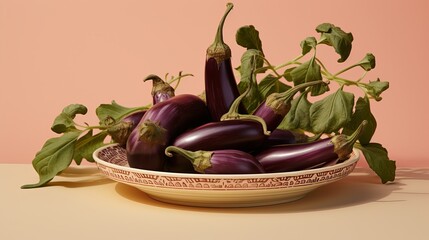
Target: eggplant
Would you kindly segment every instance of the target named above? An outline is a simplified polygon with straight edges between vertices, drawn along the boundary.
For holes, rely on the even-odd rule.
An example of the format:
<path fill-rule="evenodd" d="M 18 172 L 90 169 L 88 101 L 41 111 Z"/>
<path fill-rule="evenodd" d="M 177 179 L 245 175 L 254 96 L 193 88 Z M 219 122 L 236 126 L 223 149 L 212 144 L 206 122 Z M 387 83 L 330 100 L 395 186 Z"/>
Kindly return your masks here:
<path fill-rule="evenodd" d="M 174 96 L 175 96 L 175 89 L 172 87 L 158 76 L 153 74 L 152 74 L 148 76 L 143 80 L 145 82 L 149 80 L 153 80 L 153 85 L 151 93 L 153 99 L 153 103 L 154 105 L 157 103 L 162 102 Z"/>
<path fill-rule="evenodd" d="M 306 134 L 288 130 L 280 129 L 276 129 L 272 131 L 263 144 L 264 148 L 277 145 L 290 144 L 303 143 L 307 142 L 308 138 Z"/>
<path fill-rule="evenodd" d="M 189 129 L 194 128 L 210 121 L 209 113 L 203 100 L 196 96 L 189 94 L 183 94 L 171 98 L 162 102 L 158 103 L 148 110 L 141 120 L 138 125 L 131 133 L 127 141 L 126 147 L 127 153 L 127 159 L 130 167 L 151 170 L 163 170 L 165 159 L 164 149 L 172 142 L 175 137 Z"/>
<path fill-rule="evenodd" d="M 178 154 L 189 160 L 192 164 L 196 172 L 200 173 L 211 174 L 249 174 L 264 173 L 264 170 L 260 163 L 250 154 L 242 151 L 236 150 L 225 150 L 203 151 L 202 150 L 196 151 L 190 151 L 174 146 L 170 146 L 165 149 L 165 154 L 170 157 L 174 155 L 172 153 Z"/>
<path fill-rule="evenodd" d="M 235 99 L 239 96 L 239 93 L 231 62 L 231 49 L 223 40 L 223 27 L 226 17 L 233 7 L 233 3 L 228 3 L 226 12 L 221 20 L 213 43 L 208 48 L 206 53 L 205 72 L 205 96 L 208 108 L 213 121 L 219 121 L 222 115 L 226 113 Z M 244 105 L 240 105 L 240 112 L 245 113 Z"/>
<path fill-rule="evenodd" d="M 127 140 L 130 134 L 139 123 L 144 115 L 147 111 L 148 110 L 141 110 L 132 113 L 126 116 L 118 122 L 114 124 L 107 129 L 107 133 L 111 136 L 112 140 L 117 143 L 122 147 L 125 147 L 126 145 Z"/>
<path fill-rule="evenodd" d="M 255 155 L 255 157 L 261 164 L 266 172 L 272 173 L 275 172 L 280 172 L 295 171 L 318 167 L 327 164 L 333 164 L 333 162 L 340 162 L 346 160 L 353 151 L 353 146 L 359 137 L 367 122 L 365 119 L 354 133 L 349 136 L 342 134 L 336 135 L 332 137 L 308 143 L 287 145 L 280 145 L 268 148 Z"/>

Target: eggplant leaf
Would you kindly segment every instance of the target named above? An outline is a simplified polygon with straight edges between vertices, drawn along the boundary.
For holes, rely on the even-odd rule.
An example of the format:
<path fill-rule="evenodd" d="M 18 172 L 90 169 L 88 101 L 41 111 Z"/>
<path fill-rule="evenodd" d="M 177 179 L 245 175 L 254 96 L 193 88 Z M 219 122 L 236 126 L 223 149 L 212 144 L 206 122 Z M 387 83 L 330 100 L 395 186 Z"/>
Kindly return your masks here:
<path fill-rule="evenodd" d="M 255 28 L 253 25 L 248 25 L 242 27 L 237 30 L 236 35 L 236 40 L 237 44 L 248 49 L 255 49 L 260 51 L 263 52 L 262 47 L 262 43 L 259 37 L 259 33 Z"/>
<path fill-rule="evenodd" d="M 71 104 L 64 108 L 62 112 L 56 117 L 50 129 L 56 133 L 63 133 L 68 131 L 75 130 L 76 128 L 73 120 L 77 114 L 81 114 L 84 115 L 87 113 L 87 109 L 84 105 L 80 104 Z"/>
<path fill-rule="evenodd" d="M 291 101 L 291 108 L 287 115 L 279 126 L 279 128 L 292 130 L 294 129 L 311 130 L 310 113 L 311 102 L 307 98 L 307 92 L 305 92 L 299 96 L 295 98 Z"/>
<path fill-rule="evenodd" d="M 78 139 L 75 146 L 75 150 L 73 159 L 74 159 L 77 165 L 81 165 L 82 159 L 86 159 L 89 162 L 94 162 L 93 156 L 92 155 L 95 150 L 104 145 L 104 141 L 108 134 L 106 131 L 102 131 L 94 135 L 93 134 L 93 130 L 91 129 L 85 135 Z"/>
<path fill-rule="evenodd" d="M 283 83 L 276 77 L 271 74 L 269 74 L 263 78 L 258 85 L 259 90 L 263 99 L 264 99 L 268 96 L 273 93 L 278 93 L 283 92 L 291 88 L 291 87 Z"/>
<path fill-rule="evenodd" d="M 396 162 L 389 159 L 387 150 L 379 143 L 370 143 L 364 146 L 356 144 L 357 146 L 362 152 L 369 166 L 381 179 L 382 183 L 386 183 L 390 181 L 395 181 Z"/>
<path fill-rule="evenodd" d="M 312 37 L 308 37 L 300 43 L 300 45 L 302 49 L 302 55 L 304 55 L 311 51 L 311 49 L 315 49 L 317 44 L 317 42 L 316 38 Z"/>
<path fill-rule="evenodd" d="M 290 71 L 290 75 L 295 85 L 295 86 L 303 83 L 308 82 L 320 80 L 322 80 L 321 70 L 320 65 L 319 66 L 313 57 L 309 61 L 305 62 L 297 67 Z"/>
<path fill-rule="evenodd" d="M 98 118 L 100 121 L 100 125 L 109 125 L 113 122 L 119 121 L 121 119 L 129 114 L 130 114 L 138 110 L 142 110 L 147 109 L 150 107 L 148 106 L 140 107 L 136 107 L 130 108 L 122 106 L 118 104 L 114 101 L 113 100 L 111 104 L 101 104 L 96 110 L 96 114 Z"/>
<path fill-rule="evenodd" d="M 359 142 L 363 145 L 369 144 L 373 135 L 374 135 L 377 125 L 376 119 L 371 112 L 370 107 L 370 102 L 368 98 L 364 97 L 365 98 L 360 97 L 356 103 L 355 110 L 351 118 L 351 120 L 344 128 L 342 132 L 343 134 L 348 135 L 352 134 L 359 126 L 363 120 L 367 120 L 367 124 L 364 128 L 362 133 L 359 138 Z"/>
<path fill-rule="evenodd" d="M 34 184 L 30 184 L 22 186 L 21 188 L 34 188 L 43 186 L 49 182 L 58 174 L 62 171 L 66 169 L 71 164 L 74 154 L 75 145 L 79 135 L 83 132 L 79 131 L 70 131 L 65 133 L 61 136 L 56 138 L 52 138 L 47 140 L 40 151 L 36 155 L 32 163 L 34 168 L 39 176 L 39 182 Z"/>
<path fill-rule="evenodd" d="M 357 64 L 360 66 L 366 71 L 369 71 L 375 68 L 376 64 L 375 57 L 372 53 L 367 53 L 366 56 Z"/>
<path fill-rule="evenodd" d="M 341 28 L 335 26 L 335 25 L 328 23 L 323 23 L 316 27 L 316 31 L 321 33 L 321 39 L 320 43 L 328 45 L 333 47 L 338 54 L 340 55 L 340 59 L 338 59 L 338 62 L 342 62 L 346 61 L 350 54 L 352 47 L 353 36 L 352 33 L 348 33 L 344 32 Z"/>
<path fill-rule="evenodd" d="M 384 82 L 380 81 L 380 79 L 375 80 L 377 81 L 371 81 L 367 84 L 365 85 L 365 89 L 366 93 L 377 101 L 378 101 L 382 100 L 381 93 L 388 89 L 389 87 L 389 82 Z"/>
<path fill-rule="evenodd" d="M 329 95 L 323 99 L 316 102 L 311 106 L 310 111 L 311 129 L 316 133 L 329 133 L 336 132 L 347 124 L 351 119 L 354 102 L 354 96 L 352 93 L 344 92 L 340 87 L 337 91 Z"/>
<path fill-rule="evenodd" d="M 241 59 L 240 74 L 241 77 L 238 86 L 241 95 L 243 93 L 250 87 L 250 91 L 245 97 L 242 101 L 243 105 L 245 106 L 248 112 L 253 112 L 259 105 L 263 100 L 263 99 L 259 91 L 258 86 L 256 79 L 256 75 L 255 71 L 263 66 L 263 56 L 261 51 L 253 49 L 248 49 L 243 55 Z"/>

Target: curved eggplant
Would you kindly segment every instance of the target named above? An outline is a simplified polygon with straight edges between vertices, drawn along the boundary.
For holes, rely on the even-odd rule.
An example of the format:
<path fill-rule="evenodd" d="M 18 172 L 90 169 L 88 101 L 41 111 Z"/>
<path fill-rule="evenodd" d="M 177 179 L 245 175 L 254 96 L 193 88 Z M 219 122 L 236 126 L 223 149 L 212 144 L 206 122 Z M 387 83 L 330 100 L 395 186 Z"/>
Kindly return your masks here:
<path fill-rule="evenodd" d="M 218 27 L 214 42 L 208 47 L 206 55 L 205 72 L 205 94 L 207 105 L 213 120 L 216 121 L 220 120 L 221 116 L 228 111 L 232 103 L 239 95 L 239 93 L 231 62 L 231 50 L 228 45 L 223 42 L 223 27 L 226 17 L 233 7 L 232 3 L 227 3 L 227 9 Z M 240 112 L 244 113 L 246 111 L 242 105 L 240 107 Z"/>
<path fill-rule="evenodd" d="M 195 151 L 190 151 L 179 148 L 174 146 L 170 146 L 165 149 L 165 154 L 170 157 L 174 155 L 172 153 L 178 154 L 189 160 L 192 164 L 196 172 L 208 174 L 247 174 L 264 173 L 264 170 L 259 162 L 250 154 L 242 151 L 236 150 Z"/>
<path fill-rule="evenodd" d="M 151 94 L 153 98 L 153 102 L 154 106 L 157 103 L 162 102 L 174 96 L 175 96 L 175 92 L 174 88 L 164 81 L 158 76 L 153 74 L 152 74 L 148 76 L 143 80 L 145 82 L 149 80 L 153 80 L 153 85 L 152 89 Z"/>
<path fill-rule="evenodd" d="M 266 172 L 281 172 L 302 170 L 310 168 L 314 168 L 335 161 L 343 161 L 347 159 L 351 153 L 354 145 L 362 131 L 363 127 L 368 121 L 364 121 L 352 135 L 348 136 L 342 134 L 313 142 L 300 144 L 286 145 L 280 145 L 265 149 L 256 155 L 255 157 L 263 166 Z"/>
<path fill-rule="evenodd" d="M 165 159 L 164 151 L 174 138 L 188 129 L 194 128 L 210 121 L 208 110 L 203 100 L 196 96 L 188 94 L 183 94 L 171 98 L 165 101 L 158 103 L 148 110 L 141 120 L 137 127 L 132 131 L 127 141 L 126 147 L 127 151 L 127 159 L 130 167 L 152 170 L 163 170 Z"/>

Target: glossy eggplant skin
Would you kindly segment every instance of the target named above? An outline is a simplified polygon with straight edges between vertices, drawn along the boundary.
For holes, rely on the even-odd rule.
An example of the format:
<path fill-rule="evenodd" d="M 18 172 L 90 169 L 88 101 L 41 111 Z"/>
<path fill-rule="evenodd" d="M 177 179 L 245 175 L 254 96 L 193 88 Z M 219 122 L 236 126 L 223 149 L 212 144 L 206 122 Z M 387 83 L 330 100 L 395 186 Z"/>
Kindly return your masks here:
<path fill-rule="evenodd" d="M 164 150 L 171 142 L 175 137 L 187 130 L 201 125 L 210 121 L 208 110 L 203 100 L 196 96 L 188 94 L 182 94 L 171 98 L 165 101 L 158 103 L 148 110 L 141 120 L 138 125 L 131 133 L 127 141 L 126 149 L 127 151 L 127 159 L 130 167 L 151 170 L 163 170 L 164 166 L 165 158 Z"/>
<path fill-rule="evenodd" d="M 255 149 L 261 146 L 267 137 L 264 133 L 262 126 L 258 121 L 241 119 L 239 120 L 231 120 L 207 123 L 196 128 L 188 131 L 178 136 L 171 145 L 193 151 L 200 150 L 212 151 L 210 150 L 233 149 L 247 151 Z"/>
<path fill-rule="evenodd" d="M 275 111 L 274 109 L 268 106 L 267 106 L 264 101 L 262 104 L 258 106 L 258 108 L 254 111 L 253 115 L 261 117 L 265 122 L 267 126 L 267 130 L 273 132 L 279 125 L 283 120 L 287 113 L 290 109 L 290 105 L 285 106 L 287 109 L 284 110 L 284 112 Z"/>
<path fill-rule="evenodd" d="M 280 145 L 271 147 L 264 150 L 255 155 L 255 157 L 261 164 L 266 172 L 270 173 L 277 172 L 283 172 L 303 170 L 327 163 L 336 159 L 338 159 L 338 155 L 334 151 L 335 147 L 330 138 L 324 139 L 309 143 L 286 145 Z"/>
<path fill-rule="evenodd" d="M 166 156 L 172 157 L 175 156 L 180 156 L 189 161 L 195 170 L 195 172 L 209 174 L 247 174 L 264 173 L 264 170 L 261 164 L 250 154 L 242 151 L 229 149 L 223 150 L 205 151 L 201 150 L 195 151 L 191 151 L 175 146 L 168 146 L 165 151 Z"/>
<path fill-rule="evenodd" d="M 211 167 L 205 169 L 204 172 L 206 174 L 248 174 L 265 173 L 264 169 L 260 163 L 250 154 L 242 151 L 236 150 L 217 150 L 212 152 L 213 154 L 210 160 L 211 164 Z"/>
<path fill-rule="evenodd" d="M 219 64 L 215 58 L 210 58 L 206 60 L 205 69 L 205 94 L 206 98 L 207 106 L 210 112 L 211 116 L 214 121 L 219 121 L 223 114 L 225 114 L 229 109 L 232 103 L 239 95 L 238 89 L 232 69 L 231 62 L 230 58 L 223 59 Z M 245 109 L 241 106 L 239 111 L 244 113 Z"/>
<path fill-rule="evenodd" d="M 270 147 L 271 146 L 287 144 L 293 144 L 306 142 L 307 136 L 304 134 L 300 134 L 292 132 L 292 131 L 280 129 L 275 129 L 269 135 L 264 143 L 264 148 Z"/>

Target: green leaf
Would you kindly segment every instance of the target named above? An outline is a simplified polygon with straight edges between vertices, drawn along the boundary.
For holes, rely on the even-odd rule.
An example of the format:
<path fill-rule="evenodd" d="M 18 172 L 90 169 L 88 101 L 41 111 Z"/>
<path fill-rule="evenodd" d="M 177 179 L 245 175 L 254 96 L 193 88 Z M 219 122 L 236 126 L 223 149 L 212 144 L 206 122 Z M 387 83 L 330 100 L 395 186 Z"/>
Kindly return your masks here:
<path fill-rule="evenodd" d="M 39 182 L 34 184 L 30 184 L 22 186 L 21 188 L 34 188 L 43 186 L 49 182 L 58 174 L 65 169 L 71 164 L 74 153 L 75 145 L 79 135 L 83 132 L 79 131 L 70 131 L 65 133 L 60 137 L 48 139 L 41 149 L 36 155 L 32 163 L 34 168 L 39 176 Z"/>
<path fill-rule="evenodd" d="M 317 44 L 317 42 L 316 38 L 312 37 L 308 37 L 300 43 L 300 45 L 302 49 L 302 55 L 304 55 L 311 51 L 311 49 L 315 49 Z"/>
<path fill-rule="evenodd" d="M 253 112 L 259 105 L 263 100 L 263 99 L 259 91 L 258 86 L 256 79 L 256 75 L 255 70 L 261 68 L 263 65 L 263 56 L 261 51 L 253 49 L 249 49 L 242 55 L 241 62 L 240 73 L 241 77 L 238 86 L 241 95 L 243 93 L 247 90 L 246 89 L 250 87 L 250 91 L 242 101 L 243 104 L 246 108 L 248 112 Z"/>
<path fill-rule="evenodd" d="M 109 122 L 113 121 L 114 122 L 118 121 L 129 114 L 130 114 L 136 111 L 141 110 L 148 109 L 149 107 L 148 106 L 140 107 L 136 107 L 130 108 L 122 106 L 118 104 L 114 101 L 113 100 L 111 104 L 101 104 L 96 110 L 96 116 L 97 114 L 99 121 L 100 119 L 100 125 L 109 125 Z"/>
<path fill-rule="evenodd" d="M 375 80 L 377 81 L 371 81 L 367 84 L 365 85 L 365 89 L 366 93 L 377 101 L 378 101 L 382 100 L 382 97 L 380 97 L 381 93 L 388 89 L 389 87 L 389 82 L 384 82 L 380 81 L 380 79 Z"/>
<path fill-rule="evenodd" d="M 295 86 L 303 83 L 308 82 L 320 80 L 322 80 L 321 70 L 320 66 L 315 60 L 315 58 L 312 58 L 308 61 L 303 63 L 292 70 L 290 71 L 290 75 L 293 81 Z"/>
<path fill-rule="evenodd" d="M 363 145 L 369 144 L 373 135 L 374 135 L 377 125 L 376 119 L 371 112 L 369 99 L 366 97 L 363 98 L 361 96 L 356 103 L 355 110 L 351 118 L 351 120 L 344 128 L 342 132 L 343 134 L 348 135 L 352 134 L 356 130 L 363 120 L 367 120 L 367 124 L 364 128 L 359 138 L 359 142 Z"/>
<path fill-rule="evenodd" d="M 381 179 L 382 183 L 386 183 L 390 181 L 395 181 L 396 162 L 389 159 L 387 150 L 379 143 L 370 143 L 364 146 L 358 144 L 357 147 L 361 150 L 364 155 L 367 162 L 370 167 Z"/>
<path fill-rule="evenodd" d="M 311 129 L 316 133 L 329 133 L 336 132 L 347 124 L 351 119 L 354 102 L 354 96 L 352 93 L 344 92 L 340 87 L 337 91 L 329 95 L 323 99 L 316 102 L 311 106 L 310 111 Z"/>
<path fill-rule="evenodd" d="M 73 158 L 79 166 L 82 161 L 82 159 L 85 159 L 90 162 L 94 162 L 93 155 L 92 155 L 95 150 L 105 145 L 104 142 L 105 139 L 108 134 L 106 131 L 102 131 L 97 134 L 93 135 L 93 130 L 89 130 L 86 134 L 77 140 L 75 147 L 74 157 Z"/>
<path fill-rule="evenodd" d="M 283 76 L 287 81 L 292 82 L 293 82 L 293 77 L 291 76 L 291 72 L 297 67 L 291 67 L 293 68 L 289 68 L 284 71 Z"/>
<path fill-rule="evenodd" d="M 258 85 L 258 88 L 260 92 L 263 99 L 264 99 L 268 96 L 273 93 L 276 93 L 283 92 L 291 88 L 291 87 L 283 83 L 276 77 L 271 74 L 269 74 L 263 78 Z"/>
<path fill-rule="evenodd" d="M 375 57 L 372 53 L 367 53 L 365 57 L 358 63 L 359 67 L 360 65 L 364 70 L 369 71 L 375 68 L 376 64 Z"/>
<path fill-rule="evenodd" d="M 340 59 L 338 59 L 338 62 L 344 62 L 349 56 L 352 48 L 353 34 L 344 32 L 341 28 L 335 26 L 335 25 L 328 23 L 323 23 L 316 27 L 317 32 L 321 33 L 321 38 L 320 43 L 328 45 L 333 47 L 338 54 L 340 55 Z"/>
<path fill-rule="evenodd" d="M 295 98 L 291 102 L 291 108 L 278 128 L 283 129 L 287 129 L 292 130 L 294 129 L 311 130 L 310 113 L 310 109 L 312 104 L 307 98 L 307 92 L 304 93 Z"/>
<path fill-rule="evenodd" d="M 63 133 L 72 130 L 76 129 L 75 125 L 73 120 L 77 114 L 81 114 L 84 115 L 87 113 L 87 109 L 84 105 L 80 104 L 71 104 L 64 108 L 62 112 L 56 117 L 52 126 L 51 125 L 51 130 L 55 132 L 56 133 Z"/>
<path fill-rule="evenodd" d="M 262 43 L 259 37 L 259 33 L 255 28 L 253 25 L 248 25 L 242 27 L 237 30 L 236 36 L 236 40 L 237 44 L 248 49 L 255 49 L 260 51 L 263 52 L 262 47 Z"/>

